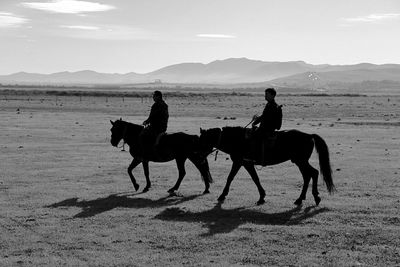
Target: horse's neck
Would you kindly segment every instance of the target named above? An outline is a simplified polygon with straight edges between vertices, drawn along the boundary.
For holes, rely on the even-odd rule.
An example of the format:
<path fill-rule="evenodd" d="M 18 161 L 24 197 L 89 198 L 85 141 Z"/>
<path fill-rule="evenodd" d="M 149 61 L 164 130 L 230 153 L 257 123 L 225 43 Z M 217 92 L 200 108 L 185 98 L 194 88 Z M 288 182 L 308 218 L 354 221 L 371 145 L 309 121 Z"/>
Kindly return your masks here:
<path fill-rule="evenodd" d="M 142 126 L 131 123 L 127 123 L 125 127 L 126 127 L 124 138 L 124 141 L 129 145 L 136 142 L 138 139 L 139 135 L 142 131 L 144 127 Z"/>
<path fill-rule="evenodd" d="M 241 133 L 237 133 L 232 131 L 239 131 L 239 128 L 237 129 L 232 128 L 228 127 L 229 128 L 225 128 L 220 132 L 219 143 L 219 149 L 229 154 L 237 149 L 237 144 L 242 141 L 240 137 Z M 244 140 L 244 135 L 243 138 Z"/>
<path fill-rule="evenodd" d="M 221 128 L 221 131 L 219 131 L 215 138 L 215 147 L 220 150 L 223 150 L 224 147 L 222 143 L 223 130 Z"/>

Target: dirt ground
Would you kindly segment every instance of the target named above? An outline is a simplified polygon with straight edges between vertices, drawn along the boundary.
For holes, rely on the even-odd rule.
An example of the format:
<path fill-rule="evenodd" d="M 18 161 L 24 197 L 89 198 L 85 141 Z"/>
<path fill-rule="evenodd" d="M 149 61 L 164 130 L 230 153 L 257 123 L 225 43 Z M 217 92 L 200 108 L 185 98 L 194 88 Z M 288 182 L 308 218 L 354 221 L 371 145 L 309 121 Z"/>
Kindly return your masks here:
<path fill-rule="evenodd" d="M 146 181 L 140 165 L 133 171 L 142 188 L 135 192 L 126 171 L 131 159 L 129 153 L 110 145 L 110 120 L 122 119 L 141 124 L 152 105 L 151 99 L 111 97 L 45 96 L 22 96 L 0 95 L 1 129 L 0 152 L 0 266 L 183 266 L 400 266 L 400 96 L 277 96 L 277 102 L 284 105 L 284 129 L 294 128 L 322 136 L 329 145 L 336 193 L 329 196 L 320 176 L 319 185 L 321 204 L 316 208 L 309 188 L 308 197 L 300 208 L 292 204 L 300 194 L 302 183 L 301 172 L 290 162 L 257 170 L 267 195 L 265 204 L 257 206 L 258 192 L 249 175 L 242 169 L 235 179 L 225 202 L 219 205 L 217 199 L 223 188 L 231 163 L 226 154 L 220 153 L 216 159 L 214 154 L 209 156 L 210 171 L 214 179 L 210 194 L 202 195 L 204 187 L 198 172 L 189 161 L 186 165 L 187 173 L 177 196 L 169 197 L 166 191 L 176 182 L 177 174 L 175 163 L 150 163 L 151 191 L 141 194 Z M 199 134 L 199 127 L 245 126 L 254 114 L 262 112 L 264 101 L 261 95 L 227 95 L 217 96 L 170 97 L 166 99 L 170 109 L 170 130 Z M 310 162 L 317 168 L 318 162 L 315 151 Z"/>

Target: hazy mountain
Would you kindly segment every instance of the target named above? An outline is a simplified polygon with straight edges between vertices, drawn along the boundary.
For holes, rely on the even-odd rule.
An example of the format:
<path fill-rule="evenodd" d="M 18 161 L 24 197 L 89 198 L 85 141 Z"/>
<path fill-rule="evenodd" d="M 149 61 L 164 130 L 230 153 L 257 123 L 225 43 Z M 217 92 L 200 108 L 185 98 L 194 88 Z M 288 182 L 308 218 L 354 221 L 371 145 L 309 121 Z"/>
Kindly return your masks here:
<path fill-rule="evenodd" d="M 13 74 L 0 76 L 0 83 L 10 83 L 33 84 L 115 84 L 122 83 L 143 82 L 147 81 L 145 75 L 138 74 L 133 72 L 125 74 L 118 74 L 100 73 L 93 71 L 87 70 L 82 71 L 74 72 L 61 72 L 50 74 L 38 74 L 32 73 L 20 72 Z"/>
<path fill-rule="evenodd" d="M 197 63 L 186 63 L 171 65 L 146 74 L 139 74 L 132 72 L 124 74 L 118 74 L 100 73 L 88 70 L 75 72 L 61 72 L 50 74 L 38 74 L 22 72 L 0 76 L 0 83 L 7 84 L 125 84 L 157 82 L 170 83 L 191 83 L 226 84 L 271 82 L 280 86 L 322 87 L 334 83 L 359 83 L 367 81 L 389 81 L 400 82 L 400 65 L 394 64 L 377 65 L 368 63 L 364 63 L 352 65 L 330 65 L 326 64 L 318 65 L 308 64 L 302 61 L 278 62 L 270 62 L 240 58 L 232 58 L 223 60 L 217 60 L 207 64 Z"/>
<path fill-rule="evenodd" d="M 375 82 L 386 82 L 391 81 L 391 84 L 396 83 L 400 84 L 400 67 L 394 68 L 382 68 L 378 65 L 376 68 L 362 69 L 354 69 L 342 71 L 313 72 L 308 72 L 271 80 L 270 82 L 278 86 L 293 87 L 293 86 L 305 88 L 306 87 L 311 88 L 328 89 L 332 87 L 337 87 L 337 85 L 363 83 L 374 81 Z M 378 83 L 370 83 L 376 85 Z"/>
<path fill-rule="evenodd" d="M 218 83 L 237 83 L 262 82 L 277 78 L 312 70 L 312 66 L 301 61 L 287 62 L 267 62 L 254 60 L 250 60 L 246 58 L 232 58 L 230 59 L 214 61 L 208 64 L 194 63 L 188 63 L 178 64 L 166 67 L 153 72 L 149 73 L 150 76 L 167 82 Z"/>

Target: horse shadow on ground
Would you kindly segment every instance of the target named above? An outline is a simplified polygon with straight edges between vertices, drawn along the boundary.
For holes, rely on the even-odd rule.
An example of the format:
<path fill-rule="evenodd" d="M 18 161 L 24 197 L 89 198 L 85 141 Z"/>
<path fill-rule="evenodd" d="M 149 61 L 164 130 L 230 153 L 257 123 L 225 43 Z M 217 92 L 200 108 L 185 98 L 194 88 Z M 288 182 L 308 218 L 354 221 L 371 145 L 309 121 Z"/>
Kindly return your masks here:
<path fill-rule="evenodd" d="M 168 206 L 180 204 L 197 198 L 202 195 L 183 196 L 171 195 L 155 200 L 144 198 L 133 197 L 140 194 L 124 194 L 118 193 L 116 194 L 112 194 L 106 197 L 103 197 L 92 200 L 82 200 L 78 198 L 70 198 L 44 207 L 47 208 L 74 207 L 82 208 L 82 211 L 72 217 L 75 218 L 86 218 L 95 216 L 104 212 L 110 211 L 115 208 L 155 208 Z"/>
<path fill-rule="evenodd" d="M 212 236 L 216 234 L 228 233 L 233 231 L 241 225 L 249 223 L 261 225 L 297 225 L 310 218 L 330 210 L 327 208 L 321 208 L 314 206 L 308 207 L 303 210 L 301 206 L 297 206 L 294 208 L 286 211 L 270 214 L 248 209 L 243 207 L 232 209 L 224 209 L 221 207 L 221 203 L 217 203 L 213 209 L 196 213 L 184 210 L 177 207 L 168 208 L 153 218 L 166 221 L 193 222 L 199 222 L 203 223 L 205 228 L 208 228 L 208 232 L 200 235 L 203 236 Z"/>

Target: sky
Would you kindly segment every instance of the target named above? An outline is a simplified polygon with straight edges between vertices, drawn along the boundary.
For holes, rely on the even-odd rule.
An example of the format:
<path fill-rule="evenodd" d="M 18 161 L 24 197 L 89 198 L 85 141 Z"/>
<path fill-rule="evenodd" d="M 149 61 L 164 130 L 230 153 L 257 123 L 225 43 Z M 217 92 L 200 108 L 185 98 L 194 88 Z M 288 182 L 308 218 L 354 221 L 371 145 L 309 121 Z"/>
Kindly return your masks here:
<path fill-rule="evenodd" d="M 130 72 L 145 73 L 170 65 L 187 62 L 207 63 L 228 58 L 246 58 L 265 61 L 295 61 L 300 60 L 313 64 L 353 64 L 366 62 L 378 64 L 391 63 L 400 64 L 400 0 L 92 0 L 0 0 L 0 75 L 9 74 L 21 71 L 39 73 L 52 73 L 66 71 L 90 70 L 107 73 L 126 73 Z"/>

